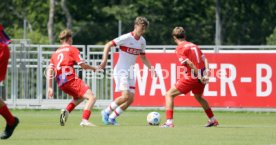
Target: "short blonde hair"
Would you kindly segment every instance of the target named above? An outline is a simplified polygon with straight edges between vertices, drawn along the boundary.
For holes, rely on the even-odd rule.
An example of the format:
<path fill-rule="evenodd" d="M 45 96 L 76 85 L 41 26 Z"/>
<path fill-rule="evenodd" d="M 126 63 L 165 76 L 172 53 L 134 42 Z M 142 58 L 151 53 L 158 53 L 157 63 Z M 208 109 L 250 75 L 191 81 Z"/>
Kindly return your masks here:
<path fill-rule="evenodd" d="M 66 29 L 62 31 L 59 35 L 60 42 L 61 41 L 65 41 L 63 40 L 67 41 L 68 39 L 68 38 L 72 37 L 72 31 L 70 29 Z"/>
<path fill-rule="evenodd" d="M 148 27 L 149 26 L 149 22 L 145 17 L 139 16 L 137 17 L 136 18 L 134 22 L 135 25 L 142 24 Z"/>
<path fill-rule="evenodd" d="M 172 32 L 172 36 L 174 36 L 178 39 L 186 39 L 186 33 L 183 27 L 175 27 Z"/>

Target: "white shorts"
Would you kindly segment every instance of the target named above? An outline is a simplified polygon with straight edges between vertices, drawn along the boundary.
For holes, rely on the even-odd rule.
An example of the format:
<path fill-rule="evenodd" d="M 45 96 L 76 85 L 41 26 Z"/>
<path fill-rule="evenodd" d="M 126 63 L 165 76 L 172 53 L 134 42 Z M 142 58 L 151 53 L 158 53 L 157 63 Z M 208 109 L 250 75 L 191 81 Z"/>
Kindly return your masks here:
<path fill-rule="evenodd" d="M 116 74 L 115 72 L 114 76 L 115 84 L 115 92 L 119 92 L 128 90 L 129 91 L 133 93 L 135 93 L 135 85 L 136 81 L 135 78 L 131 77 L 133 78 L 130 77 L 126 74 Z"/>

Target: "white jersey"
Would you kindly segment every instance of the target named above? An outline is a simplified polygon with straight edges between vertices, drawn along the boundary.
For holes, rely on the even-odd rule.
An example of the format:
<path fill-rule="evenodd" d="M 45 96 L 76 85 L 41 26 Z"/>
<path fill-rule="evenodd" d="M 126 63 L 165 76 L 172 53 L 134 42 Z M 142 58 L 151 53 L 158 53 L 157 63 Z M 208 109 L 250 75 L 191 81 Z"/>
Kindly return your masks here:
<path fill-rule="evenodd" d="M 124 69 L 128 70 L 130 67 L 136 63 L 137 56 L 140 55 L 145 55 L 146 42 L 144 38 L 141 36 L 138 40 L 134 38 L 134 36 L 132 32 L 125 34 L 117 38 L 116 38 L 112 41 L 114 45 L 119 47 L 119 58 L 117 63 L 116 66 L 117 69 Z"/>
<path fill-rule="evenodd" d="M 135 89 L 135 76 L 134 72 L 133 67 L 136 62 L 138 55 L 145 55 L 146 42 L 144 38 L 142 36 L 138 39 L 135 38 L 132 32 L 131 32 L 114 39 L 112 42 L 114 45 L 119 47 L 119 58 L 116 65 L 114 69 L 114 77 L 116 85 L 115 91 L 129 90 L 134 93 Z"/>

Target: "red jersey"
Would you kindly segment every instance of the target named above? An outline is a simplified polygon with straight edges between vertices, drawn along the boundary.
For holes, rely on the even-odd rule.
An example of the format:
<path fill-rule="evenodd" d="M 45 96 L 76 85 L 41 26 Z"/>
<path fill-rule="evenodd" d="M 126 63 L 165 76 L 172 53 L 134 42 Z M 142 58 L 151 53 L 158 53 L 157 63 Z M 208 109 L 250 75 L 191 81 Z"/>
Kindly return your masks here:
<path fill-rule="evenodd" d="M 191 68 L 186 65 L 188 64 L 184 63 L 188 60 L 190 60 L 196 67 L 198 69 L 204 70 L 205 66 L 204 61 L 205 58 L 204 55 L 198 46 L 190 42 L 185 41 L 181 43 L 176 47 L 176 51 L 175 51 L 180 63 L 186 67 L 188 77 L 189 76 L 191 76 Z"/>
<path fill-rule="evenodd" d="M 56 79 L 58 83 L 59 86 L 61 86 L 67 82 L 71 80 L 76 78 L 74 67 L 73 67 L 76 62 L 79 66 L 79 64 L 84 63 L 84 60 L 81 58 L 79 50 L 76 47 L 67 45 L 69 46 L 63 46 L 59 48 L 53 53 L 50 61 L 50 65 L 55 71 Z"/>
<path fill-rule="evenodd" d="M 7 44 L 0 43 L 0 71 L 1 69 L 0 74 L 0 82 L 4 80 L 6 75 L 7 68 L 8 62 L 10 55 L 9 49 Z"/>

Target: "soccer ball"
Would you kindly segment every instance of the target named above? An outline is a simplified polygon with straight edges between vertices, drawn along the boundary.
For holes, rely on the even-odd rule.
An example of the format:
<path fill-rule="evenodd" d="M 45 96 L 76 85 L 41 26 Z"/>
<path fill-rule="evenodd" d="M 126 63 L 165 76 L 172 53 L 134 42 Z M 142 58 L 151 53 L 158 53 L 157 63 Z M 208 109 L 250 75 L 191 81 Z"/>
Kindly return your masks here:
<path fill-rule="evenodd" d="M 160 119 L 161 121 L 160 116 L 161 115 L 157 112 L 150 112 L 147 116 L 147 123 L 150 125 L 154 125 L 155 126 L 160 124 Z"/>

